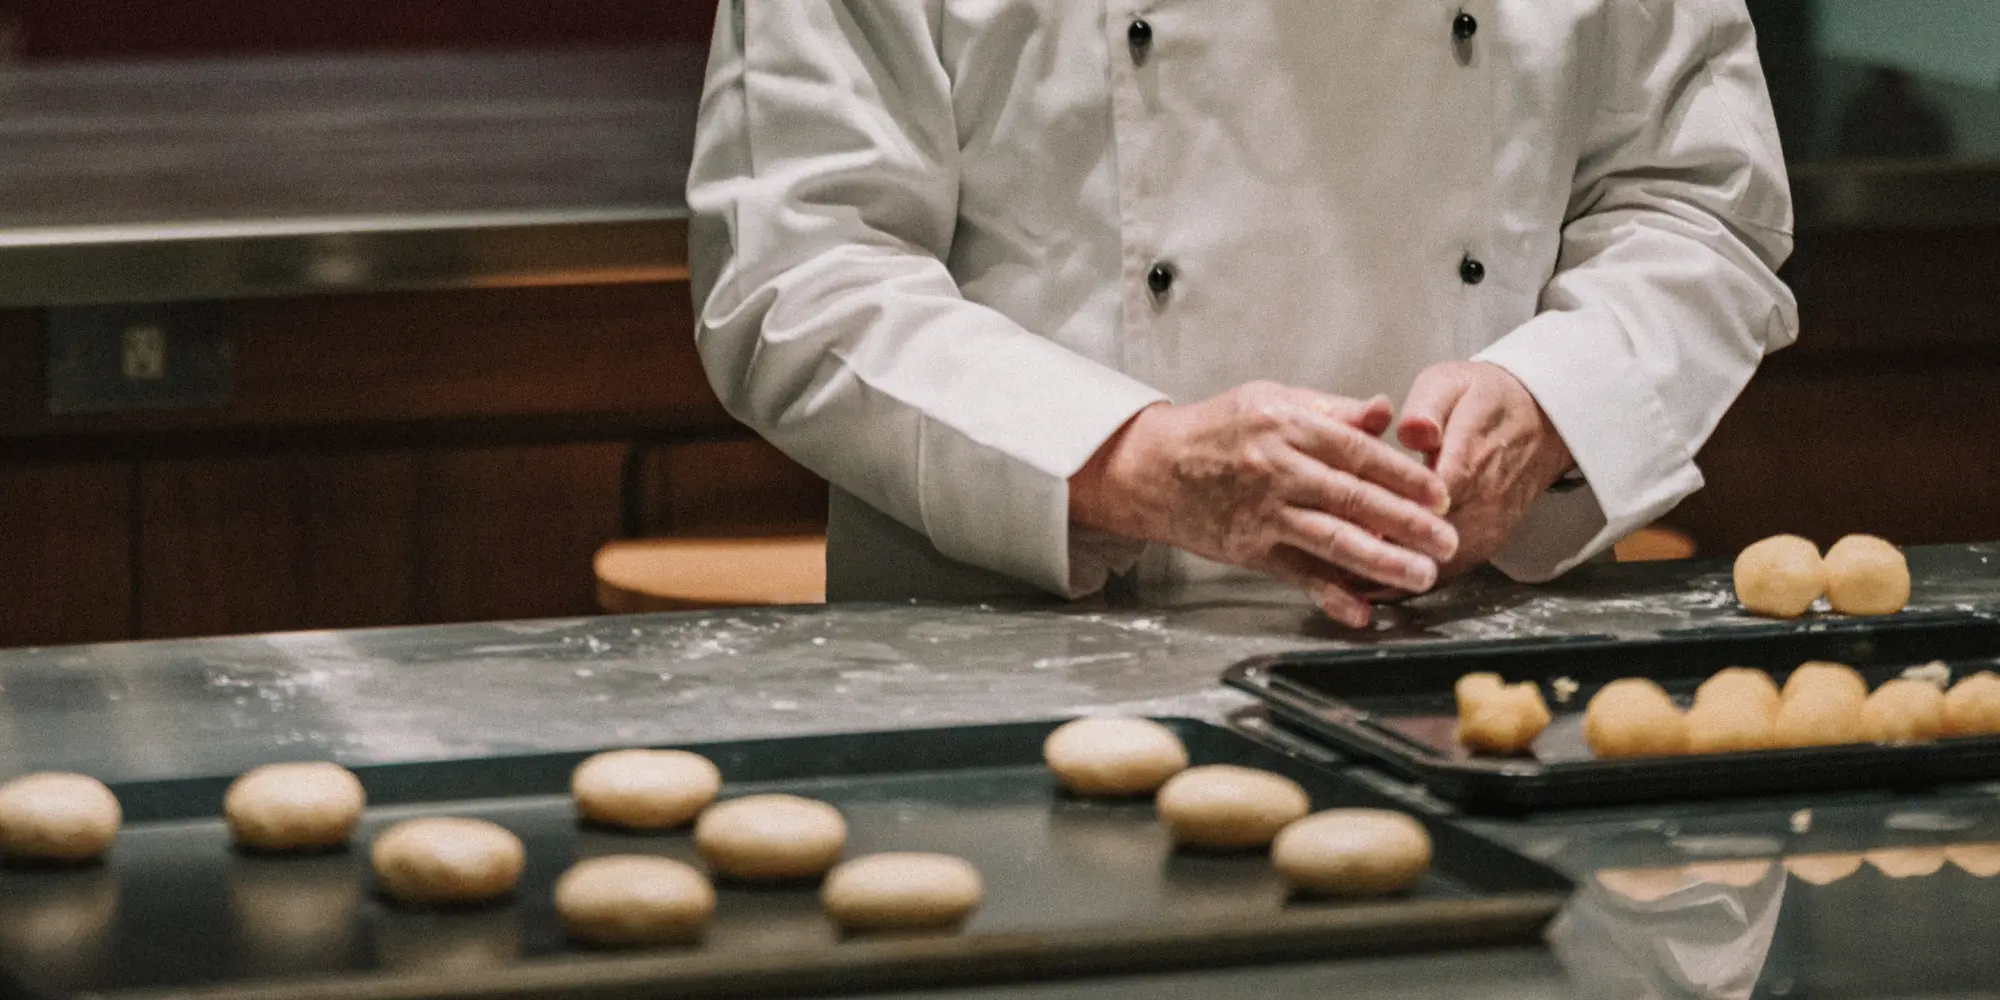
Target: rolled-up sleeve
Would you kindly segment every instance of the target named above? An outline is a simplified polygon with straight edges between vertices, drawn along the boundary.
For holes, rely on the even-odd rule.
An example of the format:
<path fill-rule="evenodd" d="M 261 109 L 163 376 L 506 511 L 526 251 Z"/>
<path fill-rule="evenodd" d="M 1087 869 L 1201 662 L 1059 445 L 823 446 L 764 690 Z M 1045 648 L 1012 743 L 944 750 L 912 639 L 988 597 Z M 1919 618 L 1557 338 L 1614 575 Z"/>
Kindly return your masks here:
<path fill-rule="evenodd" d="M 957 216 L 959 147 L 948 76 L 936 53 L 933 3 L 916 0 L 821 2 L 735 0 L 721 4 L 687 192 L 692 211 L 689 237 L 699 350 L 711 383 L 729 411 L 813 471 L 929 538 L 942 554 L 1072 596 L 1101 586 L 1109 567 L 1081 537 L 1072 560 L 1067 480 L 1120 426 L 1162 394 L 965 299 L 946 266 Z"/>
<path fill-rule="evenodd" d="M 1796 300 L 1774 272 L 1791 251 L 1792 208 L 1784 164 L 1751 26 L 1741 0 L 1691 0 L 1679 3 L 1613 3 L 1600 105 L 1579 163 L 1555 273 L 1542 292 L 1538 315 L 1476 356 L 1509 370 L 1532 392 L 1567 443 L 1590 487 L 1541 499 L 1494 563 L 1515 578 L 1540 581 L 1559 574 L 1664 514 L 1703 484 L 1694 457 L 1767 353 L 1792 343 L 1797 333 Z"/>

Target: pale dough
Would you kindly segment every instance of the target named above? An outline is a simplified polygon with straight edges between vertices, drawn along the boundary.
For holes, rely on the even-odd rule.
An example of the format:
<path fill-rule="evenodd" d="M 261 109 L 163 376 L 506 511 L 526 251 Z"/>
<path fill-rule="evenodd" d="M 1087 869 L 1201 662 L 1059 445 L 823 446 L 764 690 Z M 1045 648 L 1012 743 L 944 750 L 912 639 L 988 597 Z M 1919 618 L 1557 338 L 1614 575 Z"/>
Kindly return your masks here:
<path fill-rule="evenodd" d="M 1787 748 L 1815 747 L 1866 742 L 1866 731 L 1863 720 L 1864 699 L 1855 698 L 1848 692 L 1832 686 L 1808 688 L 1786 697 L 1775 720 L 1774 733 L 1777 746 Z"/>
<path fill-rule="evenodd" d="M 650 856 L 614 855 L 582 861 L 564 873 L 555 886 L 554 899 L 558 915 L 570 936 L 588 943 L 612 946 L 633 946 L 690 942 L 700 937 L 717 906 L 716 893 L 704 875 L 693 867 L 670 859 Z"/>
<path fill-rule="evenodd" d="M 1189 758 L 1184 744 L 1170 728 L 1148 719 L 1096 717 L 1073 720 L 1055 729 L 1046 739 L 1043 748 L 1046 763 L 1064 787 L 1076 795 L 1096 797 L 1128 797 L 1153 793 L 1172 776 L 1189 767 Z"/>
<path fill-rule="evenodd" d="M 667 830 L 689 823 L 715 800 L 722 785 L 721 773 L 710 760 L 690 752 L 635 749 L 600 753 L 585 760 L 572 774 L 571 791 L 581 816 L 595 822 L 638 830 Z"/>
<path fill-rule="evenodd" d="M 1746 610 L 1769 617 L 1794 618 L 1804 614 L 1816 599 L 1826 593 L 1827 569 L 1814 542 L 1795 535 L 1779 535 L 1756 542 L 1743 550 L 1734 564 L 1734 584 L 1739 601 Z"/>
<path fill-rule="evenodd" d="M 1790 699 L 1807 690 L 1819 690 L 1861 703 L 1865 700 L 1869 692 L 1868 684 L 1858 671 L 1844 664 L 1822 661 L 1809 661 L 1796 668 L 1786 680 L 1782 693 L 1783 699 Z"/>
<path fill-rule="evenodd" d="M 695 826 L 694 839 L 702 856 L 716 873 L 741 880 L 762 881 L 814 878 L 822 875 L 835 863 L 846 843 L 847 824 L 838 810 L 827 803 L 785 794 L 747 796 L 719 804 L 705 811 Z"/>
<path fill-rule="evenodd" d="M 281 851 L 334 847 L 346 843 L 363 813 L 366 801 L 365 791 L 355 774 L 340 765 L 326 762 L 271 764 L 245 773 L 231 784 L 224 799 L 224 812 L 236 843 L 253 849 Z"/>
<path fill-rule="evenodd" d="M 821 896 L 825 911 L 848 931 L 909 930 L 950 927 L 961 923 L 983 900 L 983 882 L 976 868 L 960 858 L 932 853 L 884 853 L 861 857 L 839 864 L 827 877 Z"/>
<path fill-rule="evenodd" d="M 1641 678 L 1625 678 L 1608 684 L 1592 697 L 1585 711 L 1583 734 L 1594 754 L 1600 758 L 1615 758 L 1672 755 L 1686 752 L 1688 744 L 1687 720 L 1664 690 L 1655 682 Z"/>
<path fill-rule="evenodd" d="M 1990 671 L 1983 671 L 1958 681 L 1946 696 L 1944 708 L 1944 727 L 1947 734 L 1957 736 L 1986 735 L 2000 733 L 2000 676 Z"/>
<path fill-rule="evenodd" d="M 1429 868 L 1432 852 L 1431 840 L 1421 823 L 1402 813 L 1370 809 L 1337 809 L 1318 813 L 1290 824 L 1276 836 L 1272 846 L 1272 861 L 1277 872 L 1294 891 L 1337 896 L 1371 896 L 1398 892 L 1411 886 Z"/>
<path fill-rule="evenodd" d="M 1303 788 L 1292 779 L 1266 771 L 1230 765 L 1210 765 L 1188 769 L 1168 780 L 1156 797 L 1156 811 L 1177 845 L 1218 849 L 1241 849 L 1268 845 L 1279 830 L 1308 814 L 1311 800 Z"/>
<path fill-rule="evenodd" d="M 462 818 L 424 818 L 397 823 L 375 838 L 370 859 L 380 887 L 386 895 L 411 904 L 476 903 L 503 895 L 514 888 L 525 866 L 525 850 L 520 840 L 507 829 L 487 821 Z"/>
<path fill-rule="evenodd" d="M 1476 753 L 1515 755 L 1527 752 L 1553 718 L 1537 686 L 1531 680 L 1505 686 L 1496 674 L 1474 673 L 1462 677 L 1455 686 L 1458 715 L 1457 736 L 1462 745 Z"/>
<path fill-rule="evenodd" d="M 114 794 L 103 783 L 85 775 L 64 773 L 39 773 L 20 777 L 0 786 L 0 856 L 31 861 L 82 862 L 100 857 L 113 845 L 122 821 L 122 811 Z"/>
<path fill-rule="evenodd" d="M 1780 689 L 1768 673 L 1760 669 L 1741 667 L 1728 667 L 1714 674 L 1697 689 L 1695 699 L 1696 706 L 1709 702 L 1744 703 L 1753 705 L 1768 715 L 1775 715 L 1781 700 Z"/>
<path fill-rule="evenodd" d="M 1908 602 L 1911 592 L 1911 577 L 1904 554 L 1890 543 L 1878 537 L 1857 534 L 1844 537 L 1828 550 L 1824 559 L 1827 577 L 1827 597 L 1834 611 L 1852 615 L 1884 615 L 1901 611 Z"/>
<path fill-rule="evenodd" d="M 1864 704 L 1862 715 L 1864 737 L 1871 742 L 1921 742 L 1935 739 L 1943 733 L 1945 694 L 1931 683 L 1898 677 L 1885 683 L 1869 696 Z"/>
<path fill-rule="evenodd" d="M 1776 746 L 1775 714 L 1756 702 L 1729 700 L 1718 698 L 1698 699 L 1686 715 L 1687 751 L 1694 754 L 1727 753 L 1770 749 Z"/>
<path fill-rule="evenodd" d="M 1863 864 L 1862 855 L 1847 853 L 1792 855 L 1784 860 L 1784 866 L 1791 874 L 1810 884 L 1824 886 L 1848 877 L 1859 871 Z"/>

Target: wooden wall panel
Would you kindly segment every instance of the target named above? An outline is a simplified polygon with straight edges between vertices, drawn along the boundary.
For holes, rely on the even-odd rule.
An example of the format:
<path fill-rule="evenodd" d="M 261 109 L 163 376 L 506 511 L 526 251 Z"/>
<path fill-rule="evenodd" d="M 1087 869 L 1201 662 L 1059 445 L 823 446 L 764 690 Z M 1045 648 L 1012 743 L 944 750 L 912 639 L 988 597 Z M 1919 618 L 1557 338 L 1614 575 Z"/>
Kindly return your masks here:
<path fill-rule="evenodd" d="M 412 623 L 418 620 L 417 463 L 410 452 L 184 460 L 150 463 L 141 470 L 139 557 L 143 603 L 141 633 L 148 638 Z"/>
<path fill-rule="evenodd" d="M 0 647 L 116 640 L 131 636 L 133 600 L 128 533 L 132 476 L 130 465 L 108 464 L 0 467 Z"/>
<path fill-rule="evenodd" d="M 653 451 L 649 457 L 645 487 L 649 519 L 644 532 L 649 535 L 724 535 L 748 532 L 775 534 L 819 532 L 826 527 L 827 483 L 760 438 L 744 441 L 681 445 Z"/>
<path fill-rule="evenodd" d="M 425 457 L 423 514 L 420 526 L 425 621 L 454 621 L 596 614 L 592 557 L 602 543 L 619 536 L 620 524 L 620 473 L 626 447 L 616 444 L 439 451 Z"/>
<path fill-rule="evenodd" d="M 1762 537 L 1782 532 L 1801 533 L 1825 545 L 1850 532 L 1877 533 L 1903 545 L 2000 540 L 2000 366 L 1821 369 L 1787 362 L 1782 354 L 1772 360 L 1718 429 L 1698 460 L 1709 484 L 1667 519 L 1695 536 L 1704 553 L 1725 556 Z"/>

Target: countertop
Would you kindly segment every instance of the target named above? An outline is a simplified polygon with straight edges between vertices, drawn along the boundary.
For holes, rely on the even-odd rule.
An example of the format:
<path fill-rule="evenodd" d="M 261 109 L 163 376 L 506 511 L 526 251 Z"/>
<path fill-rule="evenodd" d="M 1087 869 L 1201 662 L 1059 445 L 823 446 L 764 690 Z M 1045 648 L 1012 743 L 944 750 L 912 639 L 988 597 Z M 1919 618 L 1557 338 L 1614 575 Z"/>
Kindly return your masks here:
<path fill-rule="evenodd" d="M 701 46 L 446 55 L 334 56 L 0 68 L 0 309 L 336 292 L 674 280 L 686 276 L 684 189 L 706 52 Z M 1932 161 L 1808 162 L 1793 168 L 1801 229 L 1920 228 L 2000 224 L 2000 164 L 1973 157 Z"/>
<path fill-rule="evenodd" d="M 1051 718 L 1095 711 L 1179 715 L 1256 726 L 1248 699 L 1215 683 L 1225 666 L 1256 653 L 1347 644 L 1588 633 L 1642 636 L 1680 627 L 1739 625 L 1725 564 L 1694 562 L 1585 567 L 1554 586 L 1526 587 L 1483 575 L 1385 613 L 1379 627 L 1359 636 L 1333 628 L 1286 589 L 1247 583 L 1186 590 L 1153 607 L 842 606 L 278 635 L 0 651 L 0 776 L 30 769 L 76 769 L 110 780 L 229 774 L 271 760 L 327 757 L 362 763 Z M 1551 947 L 1093 981 L 1095 995 L 1420 996 L 1683 996 L 1882 995 L 1884 973 L 1907 995 L 1971 994 L 2000 974 L 1986 947 L 1956 952 L 1948 942 L 1990 941 L 2000 909 L 1870 871 L 1841 883 L 1852 899 L 1788 880 L 1779 861 L 1804 823 L 1840 833 L 1856 852 L 1885 847 L 1941 853 L 1954 836 L 2000 841 L 1998 785 L 1915 796 L 1857 795 L 1474 821 L 1474 827 L 1578 874 L 1585 888 L 1551 933 Z M 1916 610 L 2000 614 L 2000 544 L 1915 550 Z M 1945 943 L 1907 943 L 1880 959 L 1872 916 L 1942 930 Z M 979 991 L 951 996 L 1074 996 L 1072 983 Z M 1434 808 L 1415 792 L 1369 772 L 1363 776 L 1421 808 Z"/>

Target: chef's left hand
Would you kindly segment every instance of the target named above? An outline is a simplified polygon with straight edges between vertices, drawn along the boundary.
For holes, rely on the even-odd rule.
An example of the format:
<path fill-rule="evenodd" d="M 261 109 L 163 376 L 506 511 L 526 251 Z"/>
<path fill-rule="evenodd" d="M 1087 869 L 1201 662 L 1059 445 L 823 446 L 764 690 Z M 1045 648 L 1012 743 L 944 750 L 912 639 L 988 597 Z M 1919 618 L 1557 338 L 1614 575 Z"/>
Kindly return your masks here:
<path fill-rule="evenodd" d="M 1448 517 L 1461 537 L 1457 554 L 1440 568 L 1439 581 L 1461 574 L 1489 561 L 1524 518 L 1531 504 L 1574 464 L 1570 451 L 1531 393 L 1507 370 L 1485 362 L 1451 361 L 1428 368 L 1416 379 L 1398 422 L 1397 437 L 1406 448 L 1424 454 L 1449 490 L 1452 504 Z"/>

